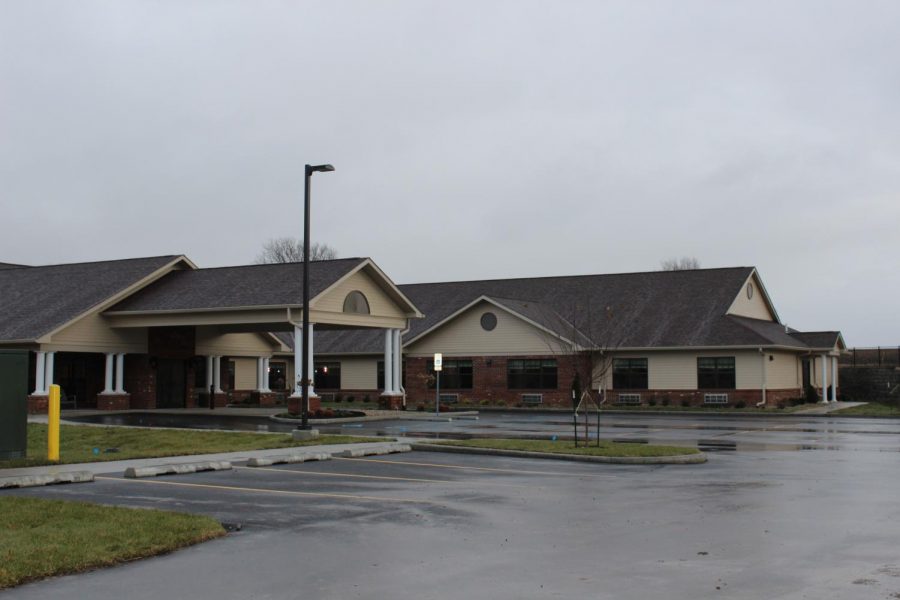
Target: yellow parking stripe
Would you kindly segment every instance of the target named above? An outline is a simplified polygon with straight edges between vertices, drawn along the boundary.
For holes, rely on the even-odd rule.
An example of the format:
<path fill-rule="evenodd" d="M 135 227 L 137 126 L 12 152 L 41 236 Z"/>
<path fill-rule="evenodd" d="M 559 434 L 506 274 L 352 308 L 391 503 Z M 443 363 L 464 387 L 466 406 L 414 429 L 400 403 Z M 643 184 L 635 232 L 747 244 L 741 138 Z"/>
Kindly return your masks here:
<path fill-rule="evenodd" d="M 615 478 L 618 476 L 609 474 L 603 475 L 581 474 L 525 470 L 478 467 L 472 466 L 414 462 L 374 459 L 360 458 L 348 458 L 333 456 L 334 460 L 382 463 L 397 465 L 408 465 L 426 467 L 447 468 L 516 474 L 551 475 L 551 476 L 593 478 Z"/>
<path fill-rule="evenodd" d="M 523 488 L 528 488 L 533 489 L 535 486 L 498 483 L 486 481 L 463 481 L 404 477 L 369 475 L 334 472 L 324 472 L 286 469 L 257 467 L 248 467 L 234 466 L 233 469 L 240 469 L 250 471 L 261 471 L 291 474 L 303 476 L 307 475 L 316 476 L 357 478 L 432 483 L 458 484 L 469 485 L 484 485 Z"/>
<path fill-rule="evenodd" d="M 99 480 L 158 485 L 165 485 L 181 487 L 223 490 L 269 494 L 275 494 L 353 500 L 412 503 L 438 505 L 442 504 L 433 501 L 414 499 L 371 496 L 334 493 L 306 492 L 287 490 L 281 490 L 235 486 L 190 483 L 160 480 L 156 479 L 128 479 L 113 477 L 95 476 L 95 480 Z"/>

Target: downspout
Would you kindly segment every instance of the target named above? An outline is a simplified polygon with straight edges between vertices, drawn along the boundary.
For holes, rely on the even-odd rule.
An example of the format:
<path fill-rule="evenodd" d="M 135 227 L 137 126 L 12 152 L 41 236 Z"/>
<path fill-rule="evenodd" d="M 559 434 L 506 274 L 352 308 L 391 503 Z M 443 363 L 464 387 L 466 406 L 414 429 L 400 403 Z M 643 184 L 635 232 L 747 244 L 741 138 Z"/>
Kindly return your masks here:
<path fill-rule="evenodd" d="M 759 348 L 762 364 L 761 365 L 761 390 L 762 398 L 760 402 L 755 405 L 759 408 L 766 406 L 767 399 L 766 397 L 767 375 L 766 355 L 762 348 Z"/>

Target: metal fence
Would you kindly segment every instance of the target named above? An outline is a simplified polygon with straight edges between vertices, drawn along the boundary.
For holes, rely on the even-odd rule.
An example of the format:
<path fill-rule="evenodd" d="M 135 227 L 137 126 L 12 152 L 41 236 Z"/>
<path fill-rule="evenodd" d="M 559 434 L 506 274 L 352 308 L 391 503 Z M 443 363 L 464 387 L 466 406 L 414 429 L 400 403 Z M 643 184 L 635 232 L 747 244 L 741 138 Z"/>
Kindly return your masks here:
<path fill-rule="evenodd" d="M 849 349 L 847 354 L 841 355 L 839 361 L 842 366 L 861 367 L 900 367 L 900 346 L 895 347 L 867 347 L 853 348 Z"/>

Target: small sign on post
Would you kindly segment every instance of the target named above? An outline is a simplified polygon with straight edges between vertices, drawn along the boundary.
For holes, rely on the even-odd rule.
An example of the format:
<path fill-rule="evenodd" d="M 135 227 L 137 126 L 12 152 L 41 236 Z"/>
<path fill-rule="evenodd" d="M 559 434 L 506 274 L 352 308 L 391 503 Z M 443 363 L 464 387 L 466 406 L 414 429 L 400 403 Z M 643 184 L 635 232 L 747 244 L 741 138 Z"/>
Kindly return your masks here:
<path fill-rule="evenodd" d="M 442 353 L 435 353 L 434 355 L 433 366 L 436 377 L 436 389 L 435 412 L 436 416 L 439 415 L 440 409 L 439 411 L 440 403 L 439 405 L 440 389 L 440 373 L 442 369 Z"/>

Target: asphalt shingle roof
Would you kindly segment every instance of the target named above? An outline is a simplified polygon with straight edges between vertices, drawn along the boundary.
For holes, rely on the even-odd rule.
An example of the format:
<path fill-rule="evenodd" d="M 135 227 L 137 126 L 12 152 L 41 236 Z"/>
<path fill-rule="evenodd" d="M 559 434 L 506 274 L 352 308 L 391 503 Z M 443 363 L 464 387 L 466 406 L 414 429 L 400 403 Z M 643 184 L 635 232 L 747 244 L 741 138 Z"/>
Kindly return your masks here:
<path fill-rule="evenodd" d="M 425 315 L 424 319 L 413 320 L 404 340 L 411 340 L 481 296 L 486 296 L 569 339 L 574 329 L 603 347 L 612 348 L 751 346 L 779 345 L 803 348 L 806 344 L 778 323 L 728 315 L 727 310 L 753 271 L 752 267 L 596 275 L 412 284 L 397 286 Z M 357 330 L 345 331 L 320 331 L 316 333 L 316 353 L 377 352 L 383 351 L 383 333 Z"/>
<path fill-rule="evenodd" d="M 34 340 L 77 317 L 179 257 L 175 255 L 166 256 L 85 263 L 0 269 L 0 341 Z"/>
<path fill-rule="evenodd" d="M 833 331 L 824 331 L 822 332 L 794 332 L 790 335 L 799 340 L 811 348 L 833 348 L 837 342 L 841 332 Z"/>
<path fill-rule="evenodd" d="M 123 311 L 161 311 L 226 308 L 254 306 L 302 306 L 303 263 L 280 263 L 177 271 L 169 274 L 110 308 L 108 312 Z M 310 294 L 313 298 L 367 259 L 363 258 L 348 258 L 325 261 L 314 261 L 310 263 Z"/>

